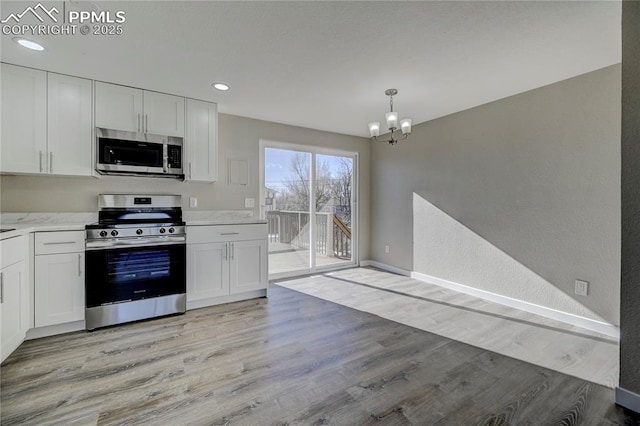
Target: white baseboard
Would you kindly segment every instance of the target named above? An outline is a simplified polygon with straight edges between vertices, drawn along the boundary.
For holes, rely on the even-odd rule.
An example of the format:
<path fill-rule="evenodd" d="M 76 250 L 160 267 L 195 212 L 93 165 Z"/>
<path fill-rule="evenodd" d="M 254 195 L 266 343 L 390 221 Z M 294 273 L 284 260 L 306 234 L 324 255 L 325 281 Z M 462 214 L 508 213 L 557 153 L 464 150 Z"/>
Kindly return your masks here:
<path fill-rule="evenodd" d="M 619 340 L 620 336 L 620 328 L 615 325 L 542 306 L 517 299 L 468 286 L 425 274 L 406 270 L 381 263 L 376 261 L 367 260 L 360 263 L 363 266 L 373 266 L 391 272 L 402 275 L 409 276 L 420 281 L 446 288 L 493 302 L 562 322 L 606 335 Z"/>
<path fill-rule="evenodd" d="M 41 327 L 34 328 L 27 331 L 25 340 L 37 339 L 50 336 L 78 331 L 85 330 L 85 320 L 80 320 L 80 321 Z"/>
<path fill-rule="evenodd" d="M 614 338 L 619 339 L 620 335 L 620 330 L 618 326 L 604 322 L 561 311 L 502 295 L 460 284 L 428 275 L 416 272 L 412 272 L 411 277 L 421 281 L 447 288 L 507 306 L 569 324 L 606 335 Z"/>
<path fill-rule="evenodd" d="M 615 402 L 619 405 L 635 412 L 640 413 L 640 395 L 638 394 L 617 386 L 615 396 Z"/>
<path fill-rule="evenodd" d="M 411 276 L 411 271 L 396 267 L 382 263 L 377 261 L 369 260 L 365 260 L 360 262 L 360 266 L 364 267 L 367 266 L 371 266 L 391 272 L 401 275 L 407 276 Z"/>
<path fill-rule="evenodd" d="M 263 297 L 267 297 L 268 293 L 266 289 L 258 290 L 237 294 L 219 297 L 215 297 L 211 298 L 187 301 L 187 310 L 197 309 L 205 307 L 251 299 Z"/>

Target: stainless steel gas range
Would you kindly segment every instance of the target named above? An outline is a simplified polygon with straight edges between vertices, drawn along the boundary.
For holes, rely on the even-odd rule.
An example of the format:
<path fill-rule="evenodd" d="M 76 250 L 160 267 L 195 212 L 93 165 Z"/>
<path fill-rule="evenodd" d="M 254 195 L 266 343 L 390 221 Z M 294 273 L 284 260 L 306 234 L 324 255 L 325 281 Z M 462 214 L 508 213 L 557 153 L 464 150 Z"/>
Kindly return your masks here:
<path fill-rule="evenodd" d="M 182 220 L 181 195 L 99 195 L 99 222 L 86 226 L 86 273 L 85 286 L 86 304 L 85 317 L 87 330 L 105 326 L 178 313 L 184 313 L 186 309 L 186 244 L 185 225 Z"/>

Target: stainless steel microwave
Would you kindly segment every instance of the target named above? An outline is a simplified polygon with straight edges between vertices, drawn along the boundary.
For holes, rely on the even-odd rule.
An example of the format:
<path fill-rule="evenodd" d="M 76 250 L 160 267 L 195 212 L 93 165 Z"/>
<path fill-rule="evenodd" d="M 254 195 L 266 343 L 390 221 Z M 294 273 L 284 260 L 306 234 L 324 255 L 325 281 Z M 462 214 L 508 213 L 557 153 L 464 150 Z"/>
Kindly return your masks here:
<path fill-rule="evenodd" d="M 130 175 L 156 177 L 170 177 L 184 179 L 183 164 L 183 139 L 179 137 L 165 136 L 100 128 L 96 128 L 96 171 L 101 174 Z"/>

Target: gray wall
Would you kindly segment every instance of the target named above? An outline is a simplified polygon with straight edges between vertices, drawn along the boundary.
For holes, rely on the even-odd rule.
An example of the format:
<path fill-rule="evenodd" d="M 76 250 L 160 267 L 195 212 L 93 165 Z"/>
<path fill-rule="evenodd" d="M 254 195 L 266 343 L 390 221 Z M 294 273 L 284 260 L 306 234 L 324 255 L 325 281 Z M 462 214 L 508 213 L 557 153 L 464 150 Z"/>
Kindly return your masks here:
<path fill-rule="evenodd" d="M 259 140 L 261 139 L 331 148 L 359 153 L 360 161 L 359 179 L 360 183 L 359 213 L 360 225 L 359 243 L 361 259 L 368 259 L 369 201 L 369 183 L 370 141 L 367 139 L 223 114 L 219 114 L 219 181 L 213 184 L 181 182 L 168 179 L 105 176 L 101 178 L 12 176 L 3 176 L 0 183 L 0 212 L 89 212 L 97 210 L 97 195 L 101 193 L 175 193 L 183 195 L 183 208 L 188 210 L 188 196 L 198 197 L 198 210 L 233 210 L 244 209 L 244 197 L 256 198 L 256 207 L 259 203 Z M 228 187 L 226 181 L 227 171 L 226 166 L 228 157 L 248 159 L 250 163 L 250 181 L 247 187 Z M 253 214 L 258 214 L 257 206 Z"/>
<path fill-rule="evenodd" d="M 622 268 L 621 291 L 621 314 L 620 387 L 640 395 L 640 235 L 640 57 L 640 2 L 624 1 L 623 6 L 622 31 L 623 35 L 622 96 Z M 640 399 L 635 404 L 640 408 Z"/>
<path fill-rule="evenodd" d="M 372 151 L 371 258 L 383 263 L 571 313 L 616 324 L 619 320 L 620 237 L 620 64 L 415 126 L 410 138 L 392 147 L 382 142 L 375 143 Z M 574 279 L 590 281 L 590 294 L 586 297 L 574 295 Z M 384 244 L 390 244 L 390 253 L 384 254 Z"/>

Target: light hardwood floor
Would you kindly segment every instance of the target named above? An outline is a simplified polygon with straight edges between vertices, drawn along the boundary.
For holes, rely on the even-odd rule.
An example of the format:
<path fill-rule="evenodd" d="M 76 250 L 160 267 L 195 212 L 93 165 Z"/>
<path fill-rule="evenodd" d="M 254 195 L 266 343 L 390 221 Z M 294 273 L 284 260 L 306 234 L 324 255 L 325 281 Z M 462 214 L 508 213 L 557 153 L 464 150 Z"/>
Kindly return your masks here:
<path fill-rule="evenodd" d="M 304 278 L 278 282 L 282 286 L 427 331 L 462 342 L 613 388 L 618 384 L 619 358 L 619 342 L 611 337 L 491 302 L 407 277 L 372 268 L 354 268 Z"/>
<path fill-rule="evenodd" d="M 0 367 L 0 422 L 4 425 L 28 424 L 171 425 L 371 425 L 607 425 L 640 424 L 638 419 L 612 403 L 614 390 L 373 315 L 277 286 L 272 286 L 269 299 L 260 299 L 194 310 L 182 315 L 87 332 L 79 332 L 24 342 Z"/>

